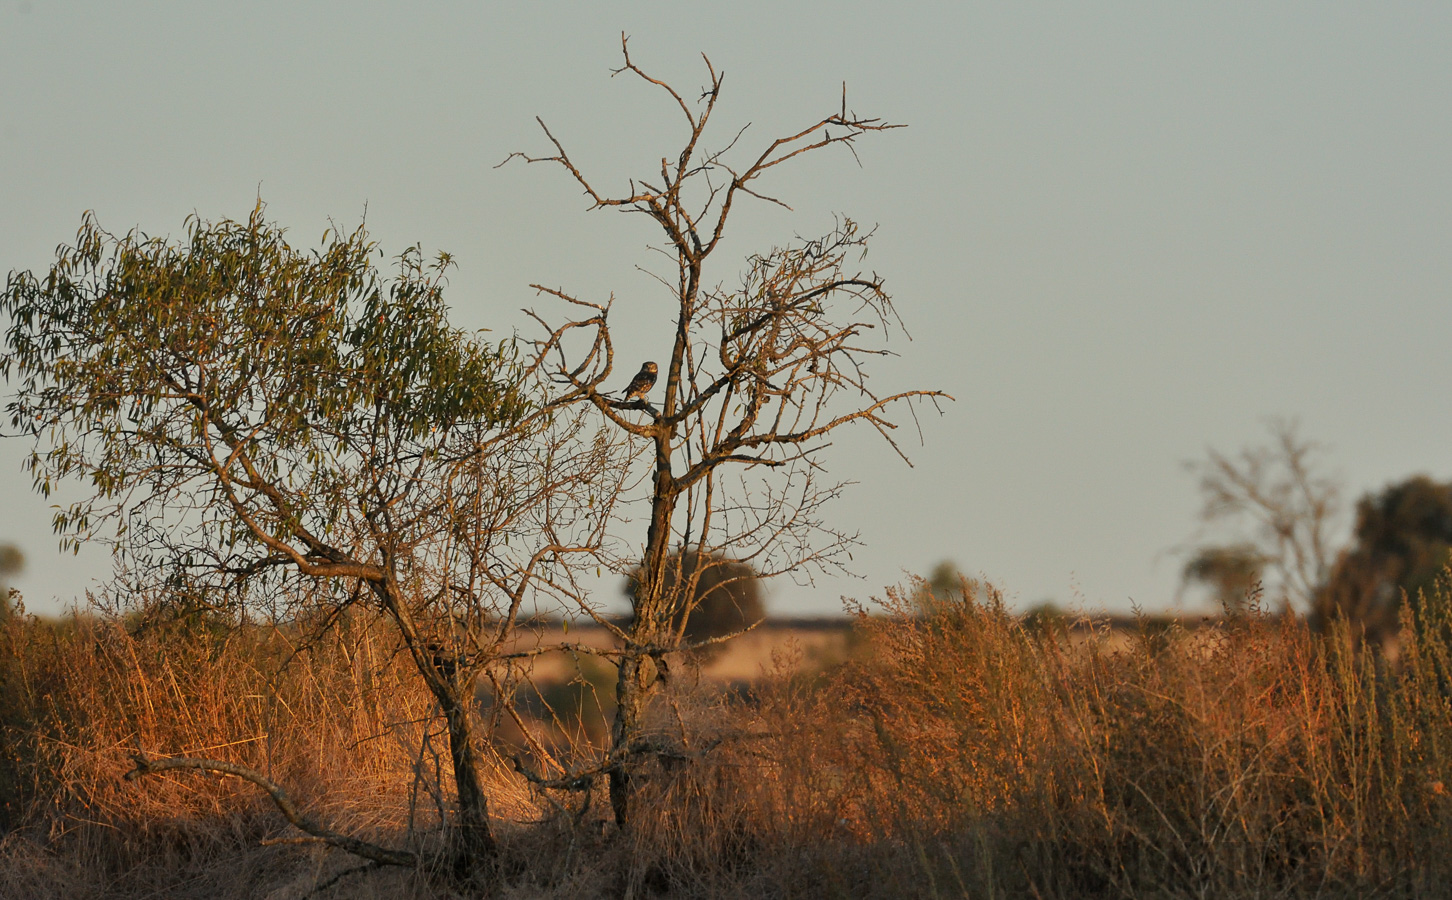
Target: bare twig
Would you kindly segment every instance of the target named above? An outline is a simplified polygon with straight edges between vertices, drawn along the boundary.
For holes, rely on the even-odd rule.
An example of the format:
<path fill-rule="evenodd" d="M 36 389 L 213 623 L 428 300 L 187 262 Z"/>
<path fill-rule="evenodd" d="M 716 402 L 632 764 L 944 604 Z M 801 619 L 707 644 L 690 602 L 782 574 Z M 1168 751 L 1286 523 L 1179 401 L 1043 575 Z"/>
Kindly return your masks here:
<path fill-rule="evenodd" d="M 736 200 L 743 196 L 790 208 L 760 184 L 769 172 L 814 152 L 842 144 L 849 152 L 858 137 L 899 127 L 849 111 L 844 88 L 824 114 L 732 161 L 746 127 L 726 132 L 722 149 L 709 148 L 707 128 L 722 88 L 722 73 L 706 60 L 707 85 L 695 101 L 637 65 L 622 34 L 623 64 L 613 73 L 634 76 L 664 92 L 689 128 L 676 152 L 661 155 L 658 169 L 628 181 L 628 191 L 611 195 L 577 165 L 556 133 L 540 121 L 550 155 L 512 154 L 508 159 L 556 164 L 583 189 L 593 208 L 642 214 L 660 228 L 660 251 L 670 262 L 656 279 L 669 293 L 674 340 L 651 356 L 662 363 L 660 392 L 630 403 L 611 399 L 602 391 L 616 363 L 607 306 L 580 301 L 564 291 L 536 285 L 536 290 L 566 302 L 569 319 L 560 325 L 532 312 L 547 334 L 535 342 L 529 369 L 559 387 L 550 408 L 586 407 L 643 453 L 642 518 L 648 522 L 644 543 L 631 542 L 628 556 L 597 556 L 620 573 L 632 573 L 634 617 L 625 629 L 612 627 L 620 647 L 605 654 L 616 663 L 616 710 L 610 751 L 597 767 L 548 780 L 520 769 L 533 784 L 570 789 L 608 773 L 617 824 L 626 824 L 634 758 L 668 755 L 644 736 L 645 703 L 661 681 L 665 654 L 715 646 L 740 634 L 687 641 L 684 623 L 700 600 L 701 568 L 680 566 L 681 560 L 747 561 L 762 575 L 844 569 L 855 537 L 826 525 L 819 512 L 843 487 L 823 480 L 820 455 L 833 431 L 857 423 L 873 428 L 904 460 L 908 459 L 894 435 L 904 410 L 917 424 L 915 405 L 952 399 L 940 390 L 880 391 L 868 383 L 867 362 L 888 353 L 886 335 L 905 331 L 879 276 L 860 268 L 871 234 L 845 218 L 821 238 L 798 241 L 749 257 L 739 286 L 712 286 L 706 263 L 720 245 Z M 740 485 L 723 483 L 728 471 L 739 472 Z M 582 612 L 596 614 L 583 596 Z"/>

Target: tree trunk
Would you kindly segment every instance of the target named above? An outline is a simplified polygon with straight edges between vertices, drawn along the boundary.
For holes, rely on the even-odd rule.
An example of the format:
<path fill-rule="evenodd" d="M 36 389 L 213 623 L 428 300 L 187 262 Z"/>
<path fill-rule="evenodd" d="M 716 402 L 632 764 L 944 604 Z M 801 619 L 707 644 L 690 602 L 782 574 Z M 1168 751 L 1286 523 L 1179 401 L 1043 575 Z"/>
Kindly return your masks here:
<path fill-rule="evenodd" d="M 621 658 L 618 670 L 617 687 L 617 705 L 612 726 L 612 751 L 618 756 L 609 773 L 610 799 L 617 827 L 627 827 L 630 817 L 630 801 L 633 794 L 631 771 L 633 764 L 627 749 L 639 733 L 644 696 L 638 681 L 640 656 L 627 654 Z"/>
<path fill-rule="evenodd" d="M 610 771 L 611 802 L 617 825 L 626 828 L 630 818 L 633 787 L 631 773 L 637 762 L 633 757 L 642 727 L 645 706 L 653 685 L 642 678 L 642 664 L 648 648 L 657 643 L 668 617 L 663 614 L 667 600 L 665 575 L 671 516 L 677 497 L 670 469 L 669 447 L 662 438 L 657 444 L 657 475 L 640 588 L 635 595 L 635 606 L 627 644 L 623 650 L 618 669 L 615 718 L 613 722 L 611 751 L 616 757 Z"/>
<path fill-rule="evenodd" d="M 497 852 L 489 821 L 487 798 L 479 780 L 478 753 L 472 742 L 472 726 L 467 705 L 450 697 L 450 702 L 442 705 L 449 731 L 451 757 L 459 807 L 455 824 L 454 849 L 461 867 L 472 868 L 480 863 L 492 860 Z"/>
<path fill-rule="evenodd" d="M 452 838 L 456 864 L 462 869 L 493 859 L 497 852 L 489 821 L 487 797 L 479 780 L 479 755 L 472 742 L 472 722 L 470 716 L 472 685 L 465 686 L 446 678 L 426 651 L 414 619 L 399 593 L 396 579 L 390 578 L 372 585 L 382 605 L 398 626 L 426 684 L 438 703 L 448 726 L 451 761 L 455 780 L 458 809 Z"/>

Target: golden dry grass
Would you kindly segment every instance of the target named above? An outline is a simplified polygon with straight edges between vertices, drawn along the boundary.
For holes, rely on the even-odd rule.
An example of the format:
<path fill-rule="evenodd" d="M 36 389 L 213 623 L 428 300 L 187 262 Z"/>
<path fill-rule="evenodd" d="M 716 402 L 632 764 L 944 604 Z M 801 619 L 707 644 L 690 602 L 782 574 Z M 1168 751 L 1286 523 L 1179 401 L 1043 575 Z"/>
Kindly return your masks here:
<path fill-rule="evenodd" d="M 652 712 L 659 737 L 678 751 L 642 771 L 642 811 L 629 833 L 614 830 L 603 794 L 534 791 L 512 772 L 502 734 L 487 780 L 504 854 L 483 882 L 460 884 L 441 871 L 361 870 L 316 893 L 314 887 L 357 864 L 340 851 L 272 840 L 298 837 L 250 785 L 191 773 L 124 782 L 129 750 L 224 757 L 268 772 L 332 827 L 432 856 L 451 787 L 432 705 L 382 633 L 354 622 L 296 656 L 286 630 L 254 628 L 229 633 L 181 625 L 130 633 L 119 622 L 83 618 L 53 626 L 16 619 L 0 635 L 3 836 L 0 840 L 0 896 L 9 897 L 767 897 L 1250 897 L 1433 896 L 1452 880 L 1452 771 L 1452 658 L 1445 589 L 1406 630 L 1396 662 L 1353 649 L 1349 634 L 1315 635 L 1297 620 L 1247 616 L 1202 629 L 1156 628 L 1131 641 L 1086 638 L 1052 623 L 1029 626 L 1007 613 L 993 593 L 921 602 L 922 592 L 893 593 L 875 614 L 859 616 L 849 661 L 810 673 L 808 646 L 782 651 L 749 692 L 725 691 L 712 678 L 675 677 Z"/>

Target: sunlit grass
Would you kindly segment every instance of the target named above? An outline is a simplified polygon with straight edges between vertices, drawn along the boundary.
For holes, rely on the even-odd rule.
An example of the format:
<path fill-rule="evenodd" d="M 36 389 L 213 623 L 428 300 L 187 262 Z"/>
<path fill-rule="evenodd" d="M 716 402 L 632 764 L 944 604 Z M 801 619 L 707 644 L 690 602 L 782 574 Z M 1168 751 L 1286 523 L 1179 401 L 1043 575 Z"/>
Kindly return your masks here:
<path fill-rule="evenodd" d="M 1246 614 L 1198 629 L 1150 628 L 1128 643 L 1060 619 L 1020 620 L 988 589 L 933 594 L 915 585 L 858 616 L 850 661 L 810 674 L 788 659 L 749 691 L 729 693 L 680 671 L 653 711 L 653 731 L 673 750 L 643 775 L 644 810 L 630 834 L 615 833 L 603 792 L 533 791 L 511 768 L 515 746 L 499 735 L 487 780 L 505 851 L 495 882 L 504 896 L 863 897 L 1200 897 L 1423 896 L 1451 880 L 1452 644 L 1446 583 L 1405 622 L 1395 658 L 1357 649 L 1347 628 L 1314 635 L 1298 619 Z M 209 630 L 192 622 L 153 627 L 86 617 L 48 624 L 16 618 L 0 636 L 3 836 L 0 840 L 0 897 L 299 897 L 357 861 L 314 845 L 275 842 L 298 837 L 250 785 L 196 774 L 123 781 L 131 750 L 228 758 L 268 773 L 332 827 L 431 855 L 449 793 L 447 753 L 431 703 L 380 627 L 352 620 L 305 649 L 287 629 Z M 427 867 L 424 872 L 363 871 L 341 880 L 323 896 L 467 896 L 467 890 Z"/>

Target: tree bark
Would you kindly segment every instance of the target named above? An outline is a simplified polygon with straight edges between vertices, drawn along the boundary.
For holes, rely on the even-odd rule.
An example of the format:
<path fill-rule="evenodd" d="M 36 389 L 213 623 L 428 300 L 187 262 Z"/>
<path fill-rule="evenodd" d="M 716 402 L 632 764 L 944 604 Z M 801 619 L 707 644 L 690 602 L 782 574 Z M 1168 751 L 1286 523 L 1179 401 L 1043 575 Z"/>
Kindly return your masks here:
<path fill-rule="evenodd" d="M 396 623 L 426 684 L 438 703 L 448 726 L 451 759 L 458 803 L 453 839 L 457 863 L 465 869 L 477 861 L 493 859 L 498 852 L 489 821 L 488 801 L 479 778 L 479 754 L 472 741 L 471 705 L 473 700 L 471 686 L 462 685 L 459 680 L 445 677 L 426 650 L 416 623 L 397 586 L 396 580 L 390 577 L 372 585 L 384 608 Z"/>
<path fill-rule="evenodd" d="M 633 761 L 629 759 L 627 749 L 639 733 L 644 700 L 638 679 L 640 656 L 627 654 L 620 659 L 617 680 L 617 705 L 612 726 L 612 752 L 617 756 L 609 772 L 610 799 L 617 827 L 626 828 L 630 820 L 630 802 L 633 796 L 632 772 Z"/>
<path fill-rule="evenodd" d="M 472 724 L 467 704 L 451 697 L 443 710 L 449 731 L 451 757 L 459 807 L 455 838 L 455 850 L 460 861 L 471 865 L 480 861 L 492 860 L 497 855 L 497 848 L 489 822 L 488 801 L 479 779 L 479 754 L 472 741 Z"/>

